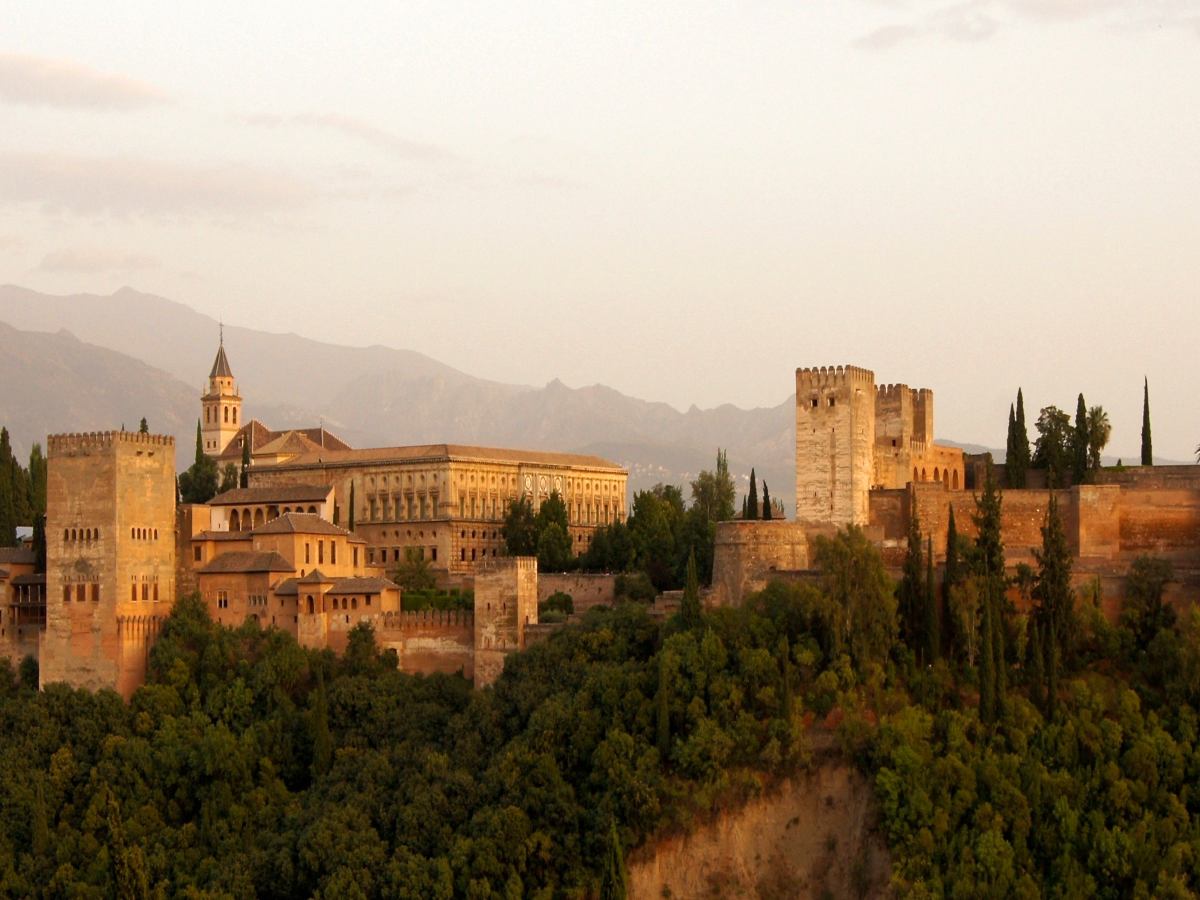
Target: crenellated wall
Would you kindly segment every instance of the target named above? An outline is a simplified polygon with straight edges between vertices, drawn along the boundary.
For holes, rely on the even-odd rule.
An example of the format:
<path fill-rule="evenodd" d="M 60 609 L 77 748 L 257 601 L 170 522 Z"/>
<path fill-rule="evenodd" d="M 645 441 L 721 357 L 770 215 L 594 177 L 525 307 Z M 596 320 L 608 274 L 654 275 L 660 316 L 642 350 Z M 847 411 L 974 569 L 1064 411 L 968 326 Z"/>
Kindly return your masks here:
<path fill-rule="evenodd" d="M 852 365 L 796 369 L 796 519 L 809 523 L 866 524 L 869 514 L 868 494 L 874 479 L 875 410 L 876 394 L 873 372 Z"/>

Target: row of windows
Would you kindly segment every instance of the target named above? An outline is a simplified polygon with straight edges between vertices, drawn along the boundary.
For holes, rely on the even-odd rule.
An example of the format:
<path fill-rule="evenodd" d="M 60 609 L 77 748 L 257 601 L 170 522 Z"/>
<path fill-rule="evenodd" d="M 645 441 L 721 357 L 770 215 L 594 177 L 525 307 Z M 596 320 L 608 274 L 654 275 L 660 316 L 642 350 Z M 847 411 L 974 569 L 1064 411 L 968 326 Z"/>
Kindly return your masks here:
<path fill-rule="evenodd" d="M 64 529 L 63 543 L 67 543 L 84 542 L 89 543 L 93 541 L 99 540 L 100 533 L 99 529 L 73 529 Z"/>
<path fill-rule="evenodd" d="M 224 424 L 237 424 L 238 414 L 238 408 L 234 406 L 225 405 L 223 409 Z M 207 425 L 218 422 L 218 415 L 214 406 L 205 406 L 205 421 Z"/>
<path fill-rule="evenodd" d="M 159 536 L 158 529 L 144 528 L 135 528 L 130 528 L 130 538 L 134 540 L 157 540 Z"/>
<path fill-rule="evenodd" d="M 100 598 L 100 585 L 97 583 L 79 583 L 72 585 L 68 584 L 63 586 L 63 602 L 67 603 L 71 602 L 74 595 L 75 602 L 82 603 L 87 601 L 89 593 L 92 602 L 99 602 Z"/>
<path fill-rule="evenodd" d="M 144 582 L 140 584 L 140 598 L 142 602 L 148 602 L 159 603 L 159 587 L 157 581 L 152 584 Z M 139 600 L 139 584 L 131 584 L 131 601 L 136 602 Z"/>
<path fill-rule="evenodd" d="M 327 608 L 320 611 L 358 609 L 358 597 L 328 597 L 324 599 L 328 604 Z M 317 601 L 313 595 L 306 595 L 306 605 L 308 614 L 314 614 L 317 610 Z M 363 598 L 365 607 L 371 607 L 372 601 L 370 595 Z"/>
<path fill-rule="evenodd" d="M 375 564 L 377 557 L 379 566 L 388 563 L 389 548 L 367 548 L 367 564 Z M 403 557 L 402 547 L 390 548 L 393 562 L 399 563 Z M 426 560 L 425 547 L 410 548 L 417 554 L 417 559 Z M 430 554 L 429 559 L 435 563 L 438 559 L 438 550 L 436 546 L 429 548 Z"/>
<path fill-rule="evenodd" d="M 323 565 L 325 561 L 325 541 L 320 539 L 317 543 L 317 565 Z M 337 563 L 337 542 L 332 539 L 329 543 L 330 557 L 330 564 L 333 565 Z M 305 542 L 304 549 L 305 564 L 312 564 L 311 543 Z M 357 552 L 355 552 L 355 565 L 357 565 Z"/>

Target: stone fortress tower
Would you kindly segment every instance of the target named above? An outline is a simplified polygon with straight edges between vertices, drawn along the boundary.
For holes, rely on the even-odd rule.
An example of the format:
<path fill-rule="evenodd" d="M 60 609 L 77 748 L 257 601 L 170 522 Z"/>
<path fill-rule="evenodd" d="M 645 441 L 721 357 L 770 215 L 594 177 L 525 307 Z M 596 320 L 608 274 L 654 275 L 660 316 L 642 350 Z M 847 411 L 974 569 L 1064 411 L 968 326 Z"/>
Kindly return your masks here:
<path fill-rule="evenodd" d="M 511 653 L 523 650 L 526 646 L 526 626 L 538 625 L 538 574 L 536 557 L 507 557 L 488 561 L 476 568 L 474 610 L 474 682 L 476 687 L 484 687 L 495 681 L 503 670 L 505 659 Z"/>
<path fill-rule="evenodd" d="M 175 449 L 173 437 L 129 432 L 52 435 L 48 437 L 47 504 L 47 601 L 46 628 L 39 653 L 41 685 L 60 682 L 91 689 L 112 688 L 128 698 L 144 680 L 148 650 L 175 601 Z"/>
<path fill-rule="evenodd" d="M 847 365 L 796 369 L 796 521 L 844 526 L 850 524 L 865 525 L 869 518 L 869 492 L 873 482 L 875 432 L 876 428 L 876 394 L 873 371 Z"/>
<path fill-rule="evenodd" d="M 238 392 L 223 344 L 223 327 L 219 347 L 208 381 L 208 389 L 202 397 L 202 432 L 203 450 L 209 457 L 218 457 L 223 453 L 242 427 L 242 399 Z"/>

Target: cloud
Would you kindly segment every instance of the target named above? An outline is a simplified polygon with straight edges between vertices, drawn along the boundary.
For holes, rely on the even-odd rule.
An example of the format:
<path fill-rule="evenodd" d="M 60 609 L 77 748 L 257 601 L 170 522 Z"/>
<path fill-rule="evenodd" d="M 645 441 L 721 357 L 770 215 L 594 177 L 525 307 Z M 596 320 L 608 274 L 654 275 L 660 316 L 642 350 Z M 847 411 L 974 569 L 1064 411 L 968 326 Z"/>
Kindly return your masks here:
<path fill-rule="evenodd" d="M 932 36 L 958 42 L 975 42 L 987 39 L 1002 29 L 1024 21 L 1045 25 L 1059 25 L 1097 19 L 1122 30 L 1154 28 L 1185 28 L 1200 35 L 1200 21 L 1190 0 L 960 0 L 952 3 L 940 2 L 891 7 L 898 12 L 908 10 L 911 21 L 883 26 L 867 33 L 852 42 L 856 48 L 873 51 L 887 51 L 920 37 Z"/>
<path fill-rule="evenodd" d="M 169 102 L 169 97 L 165 93 L 150 85 L 120 76 L 103 73 L 72 62 L 17 54 L 0 54 L 0 97 L 15 103 L 55 107 L 128 110 Z"/>
<path fill-rule="evenodd" d="M 315 188 L 282 172 L 237 165 L 198 166 L 124 157 L 103 157 L 91 158 L 53 154 L 0 154 L 0 206 L 39 202 L 48 212 L 63 210 L 79 214 L 146 215 L 236 213 L 262 212 L 303 205 L 316 197 Z"/>
<path fill-rule="evenodd" d="M 401 137 L 360 119 L 337 113 L 303 113 L 287 116 L 260 114 L 240 117 L 242 121 L 248 124 L 266 127 L 299 126 L 335 132 L 372 145 L 398 158 L 416 162 L 437 162 L 455 159 L 454 154 L 442 147 Z"/>
<path fill-rule="evenodd" d="M 22 247 L 25 243 L 24 239 L 17 235 L 7 234 L 0 234 L 0 250 L 16 249 Z"/>
<path fill-rule="evenodd" d="M 159 260 L 149 255 L 139 254 L 119 253 L 93 247 L 73 247 L 53 251 L 45 255 L 40 264 L 36 267 L 38 271 L 60 274 L 91 274 L 111 272 L 129 272 L 157 268 L 160 264 Z"/>

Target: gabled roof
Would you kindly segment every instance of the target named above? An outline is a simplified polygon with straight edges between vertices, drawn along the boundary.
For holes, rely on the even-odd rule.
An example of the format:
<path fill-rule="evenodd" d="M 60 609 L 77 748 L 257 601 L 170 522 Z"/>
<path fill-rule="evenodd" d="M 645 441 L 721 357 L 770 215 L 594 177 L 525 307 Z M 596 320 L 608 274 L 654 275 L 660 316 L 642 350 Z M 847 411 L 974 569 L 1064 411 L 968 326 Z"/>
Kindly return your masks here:
<path fill-rule="evenodd" d="M 272 552 L 235 551 L 218 555 L 210 562 L 197 571 L 202 574 L 230 573 L 295 572 L 294 566 L 278 553 Z"/>
<path fill-rule="evenodd" d="M 222 343 L 219 347 L 212 369 L 210 373 L 210 378 L 222 377 L 225 378 L 234 378 Z"/>
<path fill-rule="evenodd" d="M 254 449 L 254 455 L 269 456 L 289 454 L 295 456 L 321 452 L 320 445 L 307 437 L 302 431 L 291 430 L 282 433 L 278 436 L 264 445 Z"/>
<path fill-rule="evenodd" d="M 349 445 L 323 427 L 272 430 L 257 419 L 252 419 L 240 428 L 218 459 L 232 461 L 240 460 L 242 455 L 242 441 L 249 441 L 252 455 L 260 453 L 273 442 L 290 433 L 298 434 L 312 443 L 314 452 L 327 449 L 332 450 L 343 451 L 351 449 Z"/>
<path fill-rule="evenodd" d="M 278 485 L 280 486 L 237 488 L 227 491 L 212 498 L 209 502 L 209 506 L 232 506 L 310 502 L 317 503 L 327 501 L 333 490 L 332 486 L 312 485 Z"/>
<path fill-rule="evenodd" d="M 286 513 L 252 530 L 251 535 L 282 534 L 294 533 L 341 536 L 353 542 L 366 543 L 366 541 L 349 531 L 334 525 L 316 515 L 305 513 Z"/>

